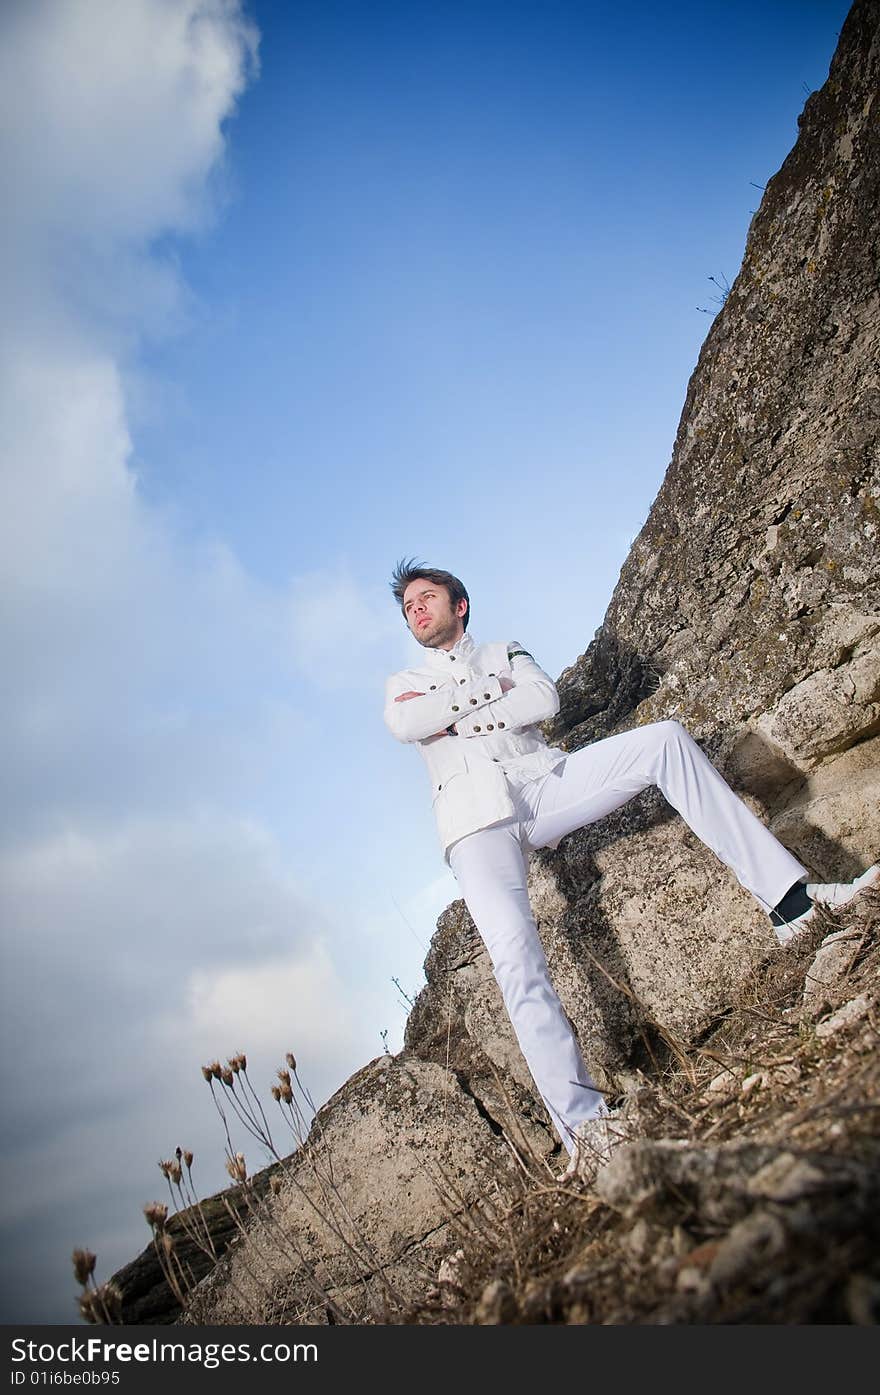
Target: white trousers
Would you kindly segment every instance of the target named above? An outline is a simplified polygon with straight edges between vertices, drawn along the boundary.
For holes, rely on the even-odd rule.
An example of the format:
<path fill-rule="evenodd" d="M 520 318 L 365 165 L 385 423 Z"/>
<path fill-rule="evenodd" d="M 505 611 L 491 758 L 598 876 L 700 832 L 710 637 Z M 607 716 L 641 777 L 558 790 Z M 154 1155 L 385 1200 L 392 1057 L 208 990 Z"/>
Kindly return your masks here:
<path fill-rule="evenodd" d="M 554 989 L 529 902 L 527 884 L 527 853 L 552 843 L 576 829 L 599 820 L 647 787 L 655 784 L 693 830 L 734 873 L 768 912 L 807 871 L 738 798 L 680 723 L 665 720 L 596 742 L 570 755 L 558 769 L 513 791 L 517 815 L 460 839 L 450 848 L 449 861 L 465 901 L 487 949 L 506 1007 L 533 1080 L 568 1151 L 572 1152 L 574 1127 L 601 1110 L 601 1096 L 586 1067 L 571 1026 Z"/>

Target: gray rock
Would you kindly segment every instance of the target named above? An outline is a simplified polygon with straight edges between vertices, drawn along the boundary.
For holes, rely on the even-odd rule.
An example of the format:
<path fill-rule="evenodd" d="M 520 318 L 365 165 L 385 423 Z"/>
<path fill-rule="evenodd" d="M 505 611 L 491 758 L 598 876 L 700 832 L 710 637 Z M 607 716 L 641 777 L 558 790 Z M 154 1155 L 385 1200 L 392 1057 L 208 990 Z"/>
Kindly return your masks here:
<path fill-rule="evenodd" d="M 709 1268 L 709 1279 L 720 1288 L 728 1287 L 740 1281 L 783 1250 L 786 1239 L 786 1231 L 780 1219 L 766 1211 L 758 1210 L 734 1226 L 720 1244 Z"/>
<path fill-rule="evenodd" d="M 806 975 L 803 996 L 804 1007 L 817 1011 L 826 998 L 830 989 L 848 972 L 865 941 L 865 934 L 854 928 L 848 928 L 829 934 L 823 941 Z"/>
<path fill-rule="evenodd" d="M 481 1295 L 477 1309 L 476 1320 L 479 1325 L 499 1325 L 513 1322 L 519 1312 L 515 1296 L 508 1283 L 501 1279 L 494 1279 L 486 1285 Z"/>
<path fill-rule="evenodd" d="M 751 1195 L 779 1202 L 795 1201 L 827 1186 L 825 1174 L 807 1161 L 788 1153 L 782 1153 L 766 1164 L 747 1181 L 746 1188 Z"/>
<path fill-rule="evenodd" d="M 816 1026 L 816 1035 L 821 1040 L 826 1040 L 841 1033 L 868 1015 L 871 1009 L 872 1004 L 867 995 L 858 995 Z"/>
<path fill-rule="evenodd" d="M 487 1165 L 507 1166 L 505 1150 L 450 1072 L 404 1055 L 379 1057 L 350 1080 L 319 1112 L 304 1148 L 293 1155 L 283 1173 L 283 1185 L 247 1217 L 241 1242 L 229 1251 L 220 1270 L 197 1289 L 186 1319 L 201 1324 L 266 1323 L 280 1304 L 304 1323 L 335 1321 L 381 1321 L 388 1308 L 425 1291 L 455 1236 L 452 1221 L 461 1206 L 474 1200 L 486 1185 Z"/>

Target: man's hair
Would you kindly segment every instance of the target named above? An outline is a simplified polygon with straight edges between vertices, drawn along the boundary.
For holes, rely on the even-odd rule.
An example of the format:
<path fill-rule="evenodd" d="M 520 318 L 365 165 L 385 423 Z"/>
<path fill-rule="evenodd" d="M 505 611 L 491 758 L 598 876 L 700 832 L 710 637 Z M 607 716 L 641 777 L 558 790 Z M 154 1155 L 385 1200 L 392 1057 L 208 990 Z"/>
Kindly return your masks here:
<path fill-rule="evenodd" d="M 427 567 L 417 562 L 415 558 L 403 558 L 396 564 L 390 584 L 394 596 L 402 610 L 405 590 L 410 583 L 417 579 L 424 579 L 435 585 L 444 587 L 448 593 L 450 602 L 453 607 L 462 599 L 467 602 L 467 609 L 463 617 L 463 626 L 466 630 L 470 617 L 470 602 L 468 594 L 462 582 L 448 571 Z"/>

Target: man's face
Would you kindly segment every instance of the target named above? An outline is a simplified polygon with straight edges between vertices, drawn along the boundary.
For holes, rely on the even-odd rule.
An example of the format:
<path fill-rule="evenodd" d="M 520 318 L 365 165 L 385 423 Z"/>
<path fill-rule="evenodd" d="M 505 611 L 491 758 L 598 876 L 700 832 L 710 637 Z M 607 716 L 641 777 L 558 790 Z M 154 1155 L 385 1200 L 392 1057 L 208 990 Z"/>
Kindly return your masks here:
<path fill-rule="evenodd" d="M 418 642 L 425 647 L 451 649 L 464 632 L 463 617 L 467 610 L 467 602 L 463 599 L 452 606 L 446 586 L 437 585 L 423 578 L 416 578 L 406 587 L 403 598 L 403 610 L 408 626 Z"/>

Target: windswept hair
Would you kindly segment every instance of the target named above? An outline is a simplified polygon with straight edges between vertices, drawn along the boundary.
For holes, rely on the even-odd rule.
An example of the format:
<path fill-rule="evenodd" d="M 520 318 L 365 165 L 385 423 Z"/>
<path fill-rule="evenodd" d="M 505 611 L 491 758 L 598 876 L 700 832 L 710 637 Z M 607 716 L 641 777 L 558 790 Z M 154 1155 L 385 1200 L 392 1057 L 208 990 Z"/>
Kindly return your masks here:
<path fill-rule="evenodd" d="M 453 607 L 462 599 L 467 602 L 467 609 L 463 617 L 463 626 L 466 630 L 470 617 L 470 602 L 468 594 L 462 582 L 448 571 L 427 567 L 417 562 L 415 558 L 403 558 L 395 566 L 390 584 L 394 596 L 402 611 L 404 593 L 407 587 L 413 580 L 424 579 L 437 586 L 444 586 L 449 596 L 450 603 Z"/>

